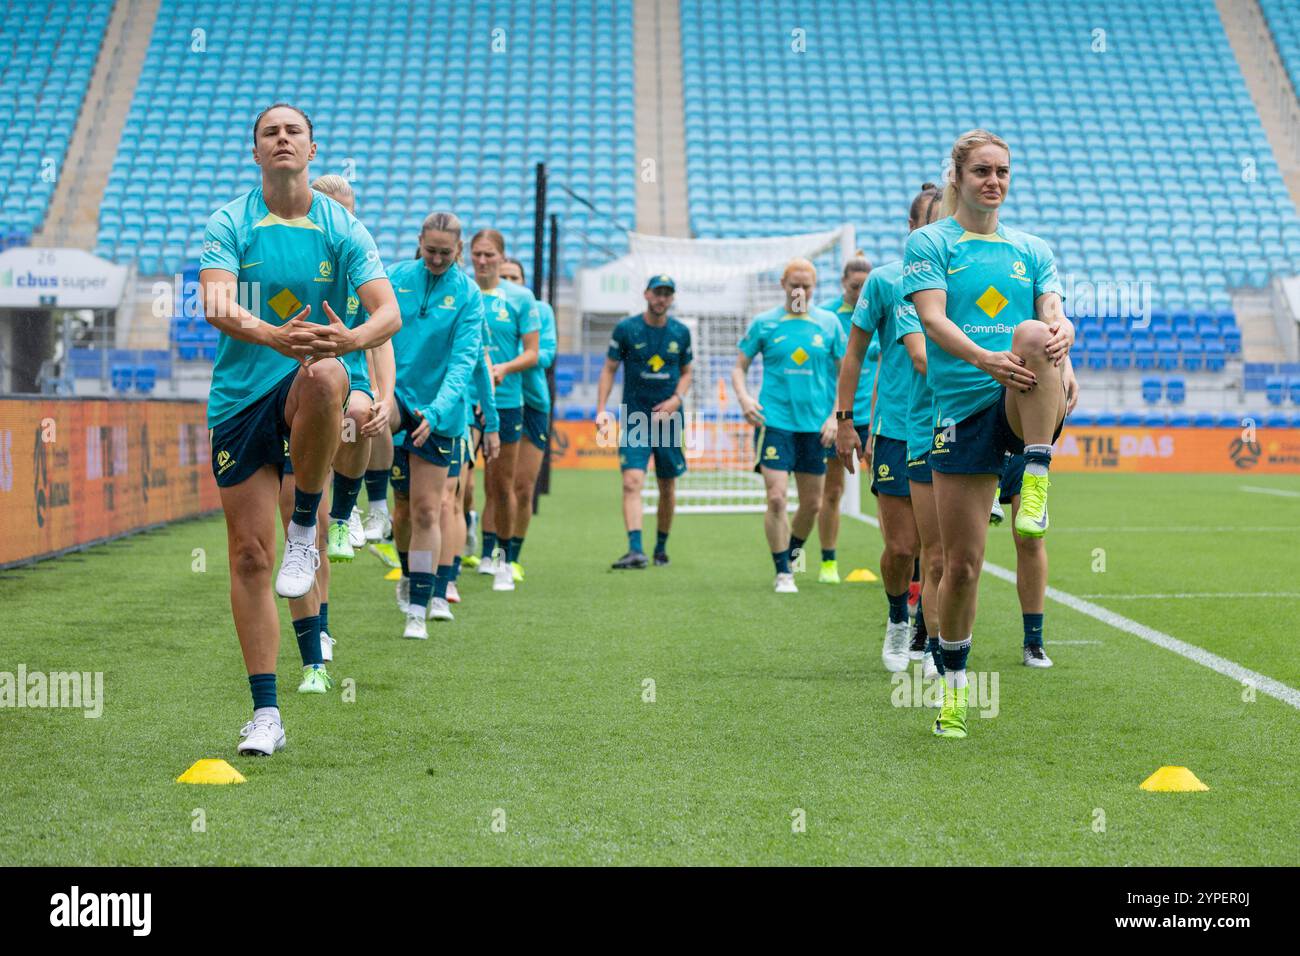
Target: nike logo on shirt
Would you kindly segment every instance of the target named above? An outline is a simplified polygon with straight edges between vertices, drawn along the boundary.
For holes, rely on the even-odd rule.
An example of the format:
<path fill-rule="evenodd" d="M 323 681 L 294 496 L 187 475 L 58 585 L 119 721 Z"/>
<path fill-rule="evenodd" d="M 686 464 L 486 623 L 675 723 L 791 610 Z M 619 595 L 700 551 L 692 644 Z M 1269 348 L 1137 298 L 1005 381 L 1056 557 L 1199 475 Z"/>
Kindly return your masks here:
<path fill-rule="evenodd" d="M 954 274 L 970 267 L 968 265 L 955 268 L 950 268 L 947 270 L 947 274 L 950 275 Z"/>

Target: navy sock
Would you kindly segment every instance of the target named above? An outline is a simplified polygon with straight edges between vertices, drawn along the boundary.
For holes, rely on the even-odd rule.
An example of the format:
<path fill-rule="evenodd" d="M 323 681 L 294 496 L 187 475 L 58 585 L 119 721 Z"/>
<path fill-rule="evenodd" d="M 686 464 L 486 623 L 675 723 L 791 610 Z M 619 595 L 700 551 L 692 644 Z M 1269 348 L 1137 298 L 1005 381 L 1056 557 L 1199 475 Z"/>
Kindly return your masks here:
<path fill-rule="evenodd" d="M 484 531 L 482 535 L 482 558 L 490 558 L 493 554 L 497 546 L 498 539 L 496 533 Z"/>
<path fill-rule="evenodd" d="M 409 577 L 408 556 L 409 551 L 397 551 L 402 575 L 402 577 Z"/>
<path fill-rule="evenodd" d="M 347 521 L 356 503 L 363 481 L 361 477 L 347 477 L 335 470 L 333 482 L 333 491 L 330 512 L 330 518 L 335 521 Z"/>
<path fill-rule="evenodd" d="M 300 487 L 295 487 L 294 496 L 294 511 L 292 517 L 292 522 L 302 527 L 315 527 L 317 522 L 317 511 L 324 492 L 309 493 L 302 491 Z"/>
<path fill-rule="evenodd" d="M 1023 614 L 1024 646 L 1042 646 L 1043 638 L 1043 613 Z"/>
<path fill-rule="evenodd" d="M 434 584 L 434 574 L 427 572 L 411 572 L 410 577 L 410 605 L 414 607 L 427 607 Z"/>
<path fill-rule="evenodd" d="M 797 552 L 801 551 L 806 540 L 795 535 L 791 534 L 788 552 L 792 559 Z"/>
<path fill-rule="evenodd" d="M 912 579 L 913 582 L 920 582 L 920 572 L 919 557 L 914 560 L 914 569 Z"/>
<path fill-rule="evenodd" d="M 638 529 L 634 531 L 628 531 L 627 534 L 629 547 L 629 551 L 635 553 L 641 553 L 643 550 L 642 535 L 642 531 Z"/>
<path fill-rule="evenodd" d="M 511 537 L 507 543 L 507 553 L 509 562 L 517 562 L 525 539 L 518 537 Z"/>
<path fill-rule="evenodd" d="M 292 621 L 303 665 L 319 665 L 323 664 L 320 635 L 321 627 L 319 614 L 306 617 Z"/>
<path fill-rule="evenodd" d="M 915 624 L 915 634 L 921 638 L 928 638 L 928 632 L 923 613 L 922 601 L 918 599 L 916 612 L 914 620 Z"/>
<path fill-rule="evenodd" d="M 1024 452 L 1025 472 L 1029 474 L 1046 475 L 1050 467 L 1052 456 L 1051 444 L 1026 444 Z"/>
<path fill-rule="evenodd" d="M 906 622 L 908 618 L 907 613 L 907 604 L 908 592 L 906 591 L 898 595 L 887 595 L 889 607 L 889 623 L 895 623 Z"/>
<path fill-rule="evenodd" d="M 364 474 L 364 480 L 368 499 L 372 504 L 379 501 L 387 502 L 388 491 L 389 473 L 388 469 L 367 469 Z"/>
<path fill-rule="evenodd" d="M 269 707 L 278 707 L 277 698 L 276 673 L 249 674 L 248 679 L 252 695 L 254 709 Z"/>
<path fill-rule="evenodd" d="M 456 555 L 453 561 L 450 579 L 453 582 L 457 580 L 460 572 L 462 559 L 460 555 Z"/>
<path fill-rule="evenodd" d="M 823 548 L 821 552 L 823 562 L 836 560 L 836 550 L 833 548 Z"/>
<path fill-rule="evenodd" d="M 321 602 L 319 611 L 320 625 L 320 629 L 325 632 L 328 632 L 328 602 Z"/>
<path fill-rule="evenodd" d="M 940 675 L 944 674 L 945 670 L 940 648 L 939 639 L 937 636 L 928 636 L 926 645 L 925 652 L 931 655 L 933 661 L 937 671 Z"/>
<path fill-rule="evenodd" d="M 962 671 L 966 669 L 968 655 L 970 650 L 971 642 L 969 638 L 959 642 L 949 642 L 940 640 L 940 650 L 942 662 L 942 672 L 955 671 Z"/>
<path fill-rule="evenodd" d="M 447 585 L 451 579 L 452 565 L 439 565 L 437 569 L 435 578 L 433 596 L 437 598 L 446 598 Z"/>
<path fill-rule="evenodd" d="M 656 554 L 666 553 L 666 544 L 669 536 L 669 532 L 661 531 L 657 531 L 655 550 Z"/>
<path fill-rule="evenodd" d="M 773 561 L 778 574 L 785 573 L 790 573 L 790 554 L 788 548 L 787 550 L 778 552 L 772 552 Z"/>

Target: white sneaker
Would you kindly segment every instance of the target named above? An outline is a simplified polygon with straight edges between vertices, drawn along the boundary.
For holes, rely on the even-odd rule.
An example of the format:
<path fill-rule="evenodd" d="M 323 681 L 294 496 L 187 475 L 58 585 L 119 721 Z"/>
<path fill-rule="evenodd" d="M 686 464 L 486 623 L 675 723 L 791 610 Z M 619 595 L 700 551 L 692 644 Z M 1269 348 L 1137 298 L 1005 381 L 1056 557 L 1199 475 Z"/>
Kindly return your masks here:
<path fill-rule="evenodd" d="M 333 656 L 332 649 L 335 643 L 334 639 L 325 630 L 321 630 L 321 650 L 322 660 L 326 662 L 333 662 Z"/>
<path fill-rule="evenodd" d="M 894 673 L 905 671 L 908 667 L 908 645 L 910 641 L 910 624 L 906 621 L 888 624 L 882 649 L 882 660 L 886 670 Z"/>
<path fill-rule="evenodd" d="M 460 598 L 455 581 L 449 581 L 447 585 L 446 599 L 451 604 L 456 604 L 460 603 Z"/>
<path fill-rule="evenodd" d="M 990 524 L 994 526 L 998 526 L 1005 520 L 1005 512 L 999 500 L 996 496 L 993 500 L 990 515 Z"/>
<path fill-rule="evenodd" d="M 494 575 L 496 571 L 496 562 L 492 556 L 481 558 L 476 570 L 478 574 Z"/>
<path fill-rule="evenodd" d="M 311 590 L 320 561 L 318 549 L 314 543 L 297 542 L 287 539 L 283 559 L 277 575 L 275 588 L 278 595 L 285 598 L 299 598 L 304 596 Z"/>
<path fill-rule="evenodd" d="M 1052 667 L 1053 663 L 1049 657 L 1045 654 L 1041 645 L 1023 646 L 1023 665 L 1033 668 L 1043 669 Z"/>
<path fill-rule="evenodd" d="M 447 599 L 434 597 L 431 600 L 428 610 L 428 617 L 433 620 L 440 621 L 453 621 L 454 617 L 450 609 Z"/>
<path fill-rule="evenodd" d="M 406 622 L 403 638 L 424 640 L 428 638 L 425 609 L 408 607 Z"/>
<path fill-rule="evenodd" d="M 509 562 L 503 558 L 494 562 L 494 572 L 493 591 L 515 591 L 514 571 Z"/>
<path fill-rule="evenodd" d="M 285 747 L 286 739 L 282 723 L 269 713 L 258 714 L 243 726 L 240 733 L 241 740 L 237 746 L 237 752 L 242 755 L 269 756 Z"/>
<path fill-rule="evenodd" d="M 936 679 L 939 675 L 937 667 L 931 654 L 927 652 L 922 659 L 922 679 L 927 681 Z"/>
<path fill-rule="evenodd" d="M 362 520 L 362 516 L 360 510 L 354 506 L 349 516 L 348 523 L 349 541 L 353 548 L 362 548 L 366 543 L 366 536 Z"/>
<path fill-rule="evenodd" d="M 793 573 L 778 573 L 775 578 L 774 587 L 775 593 L 798 593 L 798 589 L 796 585 Z"/>
<path fill-rule="evenodd" d="M 409 613 L 409 599 L 410 579 L 406 577 L 402 577 L 398 582 L 396 586 L 396 598 L 398 609 L 404 614 Z"/>
<path fill-rule="evenodd" d="M 363 522 L 363 530 L 366 541 L 377 542 L 388 538 L 391 534 L 391 518 L 387 510 L 379 511 L 373 509 L 367 512 Z"/>

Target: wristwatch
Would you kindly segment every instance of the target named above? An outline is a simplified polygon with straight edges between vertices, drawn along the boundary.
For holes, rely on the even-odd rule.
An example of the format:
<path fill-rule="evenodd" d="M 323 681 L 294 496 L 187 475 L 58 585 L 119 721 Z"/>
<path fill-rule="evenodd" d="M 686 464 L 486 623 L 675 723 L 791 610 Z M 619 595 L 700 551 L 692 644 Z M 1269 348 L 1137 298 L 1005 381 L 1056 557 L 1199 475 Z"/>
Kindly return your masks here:
<path fill-rule="evenodd" d="M 853 421 L 853 414 L 852 410 L 841 410 L 837 409 L 835 412 L 835 417 L 836 421 Z"/>

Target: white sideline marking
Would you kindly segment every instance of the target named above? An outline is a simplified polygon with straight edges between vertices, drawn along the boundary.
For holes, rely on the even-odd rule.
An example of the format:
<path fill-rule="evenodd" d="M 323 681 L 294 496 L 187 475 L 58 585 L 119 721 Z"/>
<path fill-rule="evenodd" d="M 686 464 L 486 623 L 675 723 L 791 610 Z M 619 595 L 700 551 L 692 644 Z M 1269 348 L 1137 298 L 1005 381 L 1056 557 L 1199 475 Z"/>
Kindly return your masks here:
<path fill-rule="evenodd" d="M 1241 486 L 1240 490 L 1247 492 L 1272 495 L 1293 498 L 1300 498 L 1300 492 L 1278 489 L 1254 486 Z"/>
<path fill-rule="evenodd" d="M 1300 598 L 1300 592 L 1189 592 L 1184 593 L 1120 594 L 1082 594 L 1076 596 L 1083 599 L 1134 600 L 1237 598 Z"/>
<path fill-rule="evenodd" d="M 1104 642 L 1093 640 L 1067 640 L 1063 641 L 1045 640 L 1043 644 L 1058 645 L 1073 645 L 1077 646 L 1086 645 L 1102 645 Z"/>
<path fill-rule="evenodd" d="M 1045 596 L 1082 614 L 1168 650 L 1243 684 L 1248 684 L 1263 693 L 1300 710 L 1300 691 L 1272 678 L 1249 669 L 1210 652 L 1048 585 Z M 983 570 L 1014 585 L 1016 581 L 1015 572 L 992 563 L 985 559 Z M 871 515 L 853 515 L 878 529 L 879 522 Z"/>

